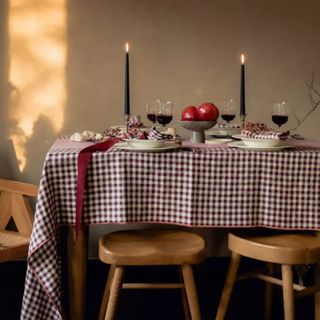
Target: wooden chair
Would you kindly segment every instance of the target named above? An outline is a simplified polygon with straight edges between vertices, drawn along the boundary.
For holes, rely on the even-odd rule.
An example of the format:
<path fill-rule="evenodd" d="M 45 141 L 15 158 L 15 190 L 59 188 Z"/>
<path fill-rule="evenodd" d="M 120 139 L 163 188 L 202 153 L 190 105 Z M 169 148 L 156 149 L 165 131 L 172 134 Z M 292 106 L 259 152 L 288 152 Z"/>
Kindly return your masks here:
<path fill-rule="evenodd" d="M 271 319 L 272 295 L 272 284 L 281 285 L 282 287 L 285 320 L 294 320 L 294 290 L 298 291 L 295 297 L 300 297 L 315 293 L 320 290 L 319 286 L 307 287 L 293 283 L 293 265 L 319 264 L 320 260 L 320 239 L 315 233 L 309 232 L 275 232 L 265 231 L 255 232 L 253 231 L 249 233 L 229 233 L 228 240 L 228 246 L 232 253 L 230 266 L 228 271 L 216 317 L 216 320 L 220 320 L 224 319 L 227 309 L 235 280 L 241 280 L 254 277 L 266 281 L 265 294 L 265 319 Z M 240 262 L 242 256 L 266 262 L 266 272 L 256 271 L 258 270 L 237 276 L 238 269 Z M 282 279 L 276 278 L 273 271 L 275 264 L 281 265 L 281 269 Z"/>
<path fill-rule="evenodd" d="M 8 180 L 0 179 L 0 262 L 3 262 L 19 258 L 27 257 L 28 251 L 29 241 L 32 229 L 33 218 L 33 214 L 29 203 L 27 197 L 36 197 L 38 192 L 38 187 L 34 185 Z M 12 231 L 6 230 L 6 228 L 11 219 L 12 218 L 16 226 L 17 231 Z"/>
<path fill-rule="evenodd" d="M 202 237 L 196 234 L 184 231 L 170 230 L 132 230 L 110 233 L 100 238 L 99 243 L 99 256 L 101 261 L 111 265 L 100 310 L 99 319 L 104 319 L 109 320 L 114 319 L 120 289 L 145 289 L 149 288 L 156 289 L 163 289 L 167 288 L 176 289 L 181 289 L 186 317 L 190 319 L 189 315 L 191 314 L 191 319 L 196 320 L 201 319 L 194 279 L 191 265 L 199 263 L 205 259 L 205 243 Z M 176 265 L 181 267 L 183 281 L 180 283 L 123 283 L 122 281 L 125 268 L 132 265 L 139 266 L 164 265 Z"/>

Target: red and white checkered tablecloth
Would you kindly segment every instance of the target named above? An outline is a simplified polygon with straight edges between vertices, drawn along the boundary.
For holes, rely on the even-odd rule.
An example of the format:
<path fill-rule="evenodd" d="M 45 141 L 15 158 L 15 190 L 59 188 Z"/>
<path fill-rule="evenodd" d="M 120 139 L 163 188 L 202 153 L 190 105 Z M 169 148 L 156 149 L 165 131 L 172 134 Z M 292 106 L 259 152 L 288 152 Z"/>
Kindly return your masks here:
<path fill-rule="evenodd" d="M 156 153 L 146 152 L 129 152 L 113 148 L 106 152 L 98 152 L 93 154 L 88 170 L 82 220 L 83 224 L 161 223 L 200 227 L 247 227 L 258 226 L 270 228 L 320 230 L 320 145 L 306 141 L 294 142 L 297 148 L 274 152 L 256 152 L 231 148 L 225 145 L 213 145 L 203 148 L 196 148 L 192 151 L 182 150 Z M 57 250 L 57 231 L 60 225 L 75 225 L 76 186 L 77 178 L 77 158 L 80 151 L 91 143 L 58 140 L 47 154 L 41 179 L 33 230 L 29 251 L 27 275 L 21 315 L 21 319 L 62 319 L 61 292 L 61 262 Z"/>

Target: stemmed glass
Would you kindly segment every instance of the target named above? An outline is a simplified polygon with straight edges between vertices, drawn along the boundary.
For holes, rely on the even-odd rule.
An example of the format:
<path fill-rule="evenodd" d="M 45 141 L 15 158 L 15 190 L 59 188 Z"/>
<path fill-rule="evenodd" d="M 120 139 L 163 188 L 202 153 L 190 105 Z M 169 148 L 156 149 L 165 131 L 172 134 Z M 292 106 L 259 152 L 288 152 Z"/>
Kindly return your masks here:
<path fill-rule="evenodd" d="M 148 101 L 146 104 L 146 112 L 148 120 L 150 120 L 155 126 L 157 119 L 157 115 L 158 105 L 157 100 L 151 100 L 153 101 Z"/>
<path fill-rule="evenodd" d="M 167 100 L 162 100 L 158 99 L 157 102 L 157 110 L 156 121 L 164 127 L 172 121 L 173 115 L 173 101 Z"/>
<path fill-rule="evenodd" d="M 289 103 L 286 101 L 282 101 L 280 102 L 274 102 L 272 105 L 272 120 L 278 127 L 279 128 L 288 121 L 288 117 L 290 109 Z"/>
<path fill-rule="evenodd" d="M 230 136 L 229 131 L 230 127 L 229 126 L 230 121 L 232 121 L 236 116 L 235 111 L 236 113 L 236 103 L 235 99 L 231 98 L 231 99 L 222 102 L 221 105 L 221 118 L 225 121 L 227 122 L 227 136 Z"/>

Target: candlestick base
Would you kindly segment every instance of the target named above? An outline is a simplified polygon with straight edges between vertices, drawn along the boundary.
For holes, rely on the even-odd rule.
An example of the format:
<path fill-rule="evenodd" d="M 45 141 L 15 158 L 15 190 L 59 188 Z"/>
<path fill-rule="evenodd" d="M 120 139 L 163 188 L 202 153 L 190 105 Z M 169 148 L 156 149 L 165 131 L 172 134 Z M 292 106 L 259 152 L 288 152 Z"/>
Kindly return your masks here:
<path fill-rule="evenodd" d="M 125 114 L 125 118 L 126 128 L 126 132 L 128 132 L 129 125 L 130 115 L 131 114 Z"/>
<path fill-rule="evenodd" d="M 242 114 L 241 113 L 240 118 L 241 130 L 244 129 L 246 115 Z"/>

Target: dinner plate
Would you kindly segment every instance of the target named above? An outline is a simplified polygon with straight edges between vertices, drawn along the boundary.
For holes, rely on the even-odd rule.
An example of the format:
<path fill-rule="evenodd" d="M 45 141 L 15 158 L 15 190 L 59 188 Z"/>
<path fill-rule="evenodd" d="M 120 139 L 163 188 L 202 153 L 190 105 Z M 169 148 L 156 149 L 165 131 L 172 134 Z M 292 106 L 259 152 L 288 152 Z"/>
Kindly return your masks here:
<path fill-rule="evenodd" d="M 239 133 L 242 130 L 239 128 L 215 128 L 215 127 L 211 129 L 205 131 L 205 134 L 219 138 L 223 138 L 228 136 L 228 134 L 230 135 L 234 135 Z"/>
<path fill-rule="evenodd" d="M 208 129 L 210 130 L 206 130 L 205 133 L 207 135 L 219 138 L 224 138 L 228 136 L 228 131 L 224 129 Z"/>
<path fill-rule="evenodd" d="M 253 138 L 245 136 L 240 134 L 241 135 L 233 135 L 232 137 L 235 139 L 240 139 L 246 146 L 254 148 L 267 148 L 276 147 L 280 146 L 284 144 L 284 140 L 281 140 L 277 138 Z"/>
<path fill-rule="evenodd" d="M 128 151 L 139 152 L 162 152 L 177 149 L 181 148 L 179 147 L 181 146 L 175 143 L 166 143 L 164 147 L 154 148 L 138 148 L 132 147 L 126 143 L 117 143 L 115 146 L 119 149 Z"/>
<path fill-rule="evenodd" d="M 128 145 L 134 148 L 144 149 L 147 148 L 160 148 L 164 147 L 166 143 L 165 140 L 153 140 L 135 139 L 125 139 Z"/>
<path fill-rule="evenodd" d="M 227 144 L 231 147 L 234 147 L 246 150 L 259 151 L 279 151 L 285 149 L 294 147 L 292 145 L 288 145 L 284 144 L 278 146 L 272 147 L 254 147 L 245 145 L 242 141 L 234 141 Z"/>
<path fill-rule="evenodd" d="M 226 139 L 228 138 L 223 139 L 222 138 L 218 139 L 209 139 L 205 140 L 205 143 L 208 144 L 225 144 L 225 143 L 233 141 L 232 139 Z"/>

